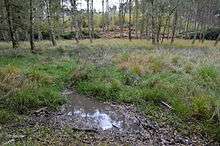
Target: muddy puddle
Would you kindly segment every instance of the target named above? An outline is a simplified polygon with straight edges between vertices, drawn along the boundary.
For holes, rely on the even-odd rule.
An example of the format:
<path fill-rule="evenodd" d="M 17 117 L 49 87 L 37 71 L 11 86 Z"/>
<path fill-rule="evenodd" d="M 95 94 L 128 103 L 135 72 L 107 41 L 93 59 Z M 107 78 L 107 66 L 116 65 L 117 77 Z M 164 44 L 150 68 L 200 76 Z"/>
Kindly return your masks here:
<path fill-rule="evenodd" d="M 65 91 L 62 95 L 68 96 L 71 100 L 64 106 L 63 106 L 60 112 L 52 118 L 52 122 L 60 127 L 64 128 L 69 127 L 67 128 L 77 129 L 86 133 L 93 133 L 92 139 L 85 139 L 89 143 L 95 144 L 98 142 L 104 142 L 121 144 L 138 145 L 190 145 L 194 143 L 190 138 L 183 136 L 174 129 L 168 125 L 164 125 L 162 126 L 155 122 L 149 119 L 137 110 L 135 106 L 129 105 L 123 105 L 111 103 L 100 102 L 92 98 L 85 96 L 81 95 L 74 91 Z M 196 139 L 195 143 L 197 143 Z M 87 137 L 88 136 L 82 136 Z"/>
<path fill-rule="evenodd" d="M 70 98 L 70 102 L 64 106 L 63 106 L 59 115 L 55 118 L 57 122 L 61 124 L 61 126 L 66 126 L 73 127 L 81 129 L 86 129 L 95 130 L 99 132 L 113 131 L 124 132 L 139 132 L 144 129 L 140 126 L 140 121 L 136 116 L 135 114 L 130 111 L 129 107 L 124 107 L 108 103 L 100 102 L 92 98 L 87 97 L 82 95 L 80 95 L 74 91 L 66 91 L 62 94 Z"/>
<path fill-rule="evenodd" d="M 47 108 L 43 108 L 36 111 L 29 117 L 27 117 L 26 122 L 20 125 L 15 126 L 19 132 L 17 136 L 23 136 L 18 138 L 21 140 L 27 139 L 35 140 L 41 143 L 41 142 L 47 145 L 53 145 L 53 142 L 57 140 L 65 145 L 72 145 L 74 141 L 82 145 L 130 145 L 134 146 L 171 145 L 202 145 L 208 142 L 201 137 L 196 135 L 190 138 L 181 134 L 170 125 L 156 122 L 150 119 L 145 115 L 136 109 L 135 106 L 122 104 L 100 102 L 92 98 L 79 94 L 73 90 L 73 91 L 67 90 L 61 94 L 69 97 L 69 102 L 62 107 L 58 112 L 50 112 Z M 45 134 L 50 128 L 53 132 L 48 135 L 52 136 L 45 138 Z M 14 135 L 15 131 L 15 128 L 11 128 L 10 134 Z M 8 137 L 5 141 L 11 143 L 11 137 Z M 29 131 L 32 129 L 33 133 Z M 18 139 L 13 138 L 14 141 Z"/>

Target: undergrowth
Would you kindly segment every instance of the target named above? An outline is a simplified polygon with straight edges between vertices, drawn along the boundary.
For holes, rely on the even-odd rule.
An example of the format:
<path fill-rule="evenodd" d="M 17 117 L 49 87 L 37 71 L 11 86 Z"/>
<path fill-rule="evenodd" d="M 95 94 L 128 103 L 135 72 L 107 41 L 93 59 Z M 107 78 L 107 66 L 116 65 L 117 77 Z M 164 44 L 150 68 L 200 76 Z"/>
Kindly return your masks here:
<path fill-rule="evenodd" d="M 137 105 L 145 113 L 154 117 L 158 117 L 157 120 L 161 120 L 161 115 L 166 115 L 165 119 L 175 124 L 181 121 L 184 123 L 192 123 L 198 129 L 204 131 L 214 137 L 218 140 L 220 133 L 219 127 L 220 117 L 220 81 L 219 64 L 215 64 L 213 60 L 218 59 L 219 51 L 217 47 L 215 52 L 211 54 L 215 56 L 208 56 L 206 63 L 196 60 L 198 58 L 186 58 L 189 56 L 181 56 L 181 49 L 200 48 L 214 48 L 213 42 L 206 41 L 203 45 L 196 43 L 193 46 L 183 40 L 178 40 L 172 45 L 168 42 L 158 46 L 152 45 L 149 41 L 141 40 L 130 41 L 113 39 L 108 41 L 101 39 L 90 44 L 88 40 L 82 41 L 77 45 L 71 41 L 59 41 L 60 44 L 56 47 L 51 47 L 47 41 L 36 43 L 37 48 L 39 48 L 39 54 L 30 54 L 28 50 L 26 41 L 21 44 L 22 48 L 16 51 L 9 49 L 8 43 L 0 43 L 0 123 L 3 124 L 13 121 L 20 114 L 26 114 L 34 110 L 45 106 L 54 109 L 65 102 L 65 97 L 62 97 L 60 93 L 66 87 L 69 82 L 81 93 L 97 97 L 99 100 L 133 104 Z M 157 51 L 165 52 L 169 52 L 169 49 L 173 49 L 174 53 L 157 53 Z"/>
<path fill-rule="evenodd" d="M 0 111 L 1 123 L 6 123 L 14 120 L 11 117 L 17 114 L 26 114 L 32 111 L 42 107 L 47 107 L 52 109 L 56 109 L 56 108 L 64 103 L 66 99 L 61 96 L 61 92 L 66 85 L 69 79 L 70 75 L 69 75 L 76 65 L 74 59 L 69 59 L 61 58 L 57 59 L 58 56 L 51 57 L 47 54 L 36 55 L 28 54 L 27 56 L 17 57 L 10 56 L 1 57 L 0 72 Z"/>
<path fill-rule="evenodd" d="M 207 131 L 216 126 L 219 127 L 220 118 L 219 114 L 220 110 L 219 106 L 220 84 L 220 74 L 216 67 L 211 65 L 206 65 L 192 62 L 182 57 L 173 55 L 166 55 L 144 54 L 131 53 L 131 54 L 123 53 L 116 56 L 115 55 L 114 64 L 109 66 L 98 67 L 94 65 L 79 66 L 73 73 L 72 81 L 79 92 L 85 94 L 94 96 L 101 100 L 113 101 L 125 103 L 130 103 L 138 105 L 146 106 L 150 103 L 156 106 L 160 107 L 165 103 L 171 107 L 171 111 L 173 112 L 184 121 L 188 122 L 191 121 L 203 123 L 203 130 Z M 219 135 L 218 131 L 212 130 L 213 135 Z"/>

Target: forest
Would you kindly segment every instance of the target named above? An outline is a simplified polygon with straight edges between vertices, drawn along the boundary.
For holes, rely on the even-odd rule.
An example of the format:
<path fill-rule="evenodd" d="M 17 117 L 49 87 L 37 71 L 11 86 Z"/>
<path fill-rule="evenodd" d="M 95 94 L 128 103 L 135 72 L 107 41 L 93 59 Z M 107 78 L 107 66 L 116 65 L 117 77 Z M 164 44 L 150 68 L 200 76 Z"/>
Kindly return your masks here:
<path fill-rule="evenodd" d="M 62 145 L 108 145 L 155 146 L 182 145 L 186 146 L 197 145 L 220 145 L 220 11 L 220 0 L 0 0 L 0 145 Z"/>

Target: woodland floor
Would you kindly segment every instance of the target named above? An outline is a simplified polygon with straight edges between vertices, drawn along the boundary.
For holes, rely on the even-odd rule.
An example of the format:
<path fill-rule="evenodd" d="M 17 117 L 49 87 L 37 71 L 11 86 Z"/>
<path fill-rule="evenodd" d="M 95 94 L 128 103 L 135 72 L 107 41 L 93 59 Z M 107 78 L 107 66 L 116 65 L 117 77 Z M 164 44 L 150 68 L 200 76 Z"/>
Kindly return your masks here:
<path fill-rule="evenodd" d="M 220 46 L 214 47 L 214 42 L 207 41 L 202 45 L 198 43 L 191 45 L 191 41 L 178 40 L 172 46 L 168 41 L 161 45 L 153 45 L 145 40 L 134 40 L 130 42 L 126 40 L 114 39 L 107 40 L 99 39 L 90 44 L 88 40 L 81 41 L 78 45 L 71 41 L 59 41 L 57 47 L 51 47 L 50 42 L 45 41 L 37 42 L 38 54 L 30 54 L 27 42 L 23 42 L 18 50 L 10 49 L 10 43 L 0 43 L 0 120 L 0 145 L 105 145 L 208 145 L 217 145 L 220 137 L 219 115 L 220 93 Z"/>

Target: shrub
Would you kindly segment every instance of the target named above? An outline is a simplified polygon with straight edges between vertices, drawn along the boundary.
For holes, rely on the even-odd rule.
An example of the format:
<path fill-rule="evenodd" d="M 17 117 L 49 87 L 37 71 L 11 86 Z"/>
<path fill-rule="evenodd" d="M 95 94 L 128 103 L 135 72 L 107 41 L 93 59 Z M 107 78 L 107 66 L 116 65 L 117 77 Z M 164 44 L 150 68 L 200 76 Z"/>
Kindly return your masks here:
<path fill-rule="evenodd" d="M 192 117 L 193 117 L 200 120 L 205 119 L 210 119 L 212 115 L 214 110 L 213 109 L 213 99 L 212 97 L 204 96 L 200 96 L 198 97 L 192 97 L 191 100 L 191 113 Z"/>
<path fill-rule="evenodd" d="M 201 67 L 198 71 L 198 73 L 199 77 L 200 77 L 206 81 L 215 80 L 217 78 L 218 74 L 218 73 L 215 67 L 209 66 L 203 66 L 205 67 Z"/>

